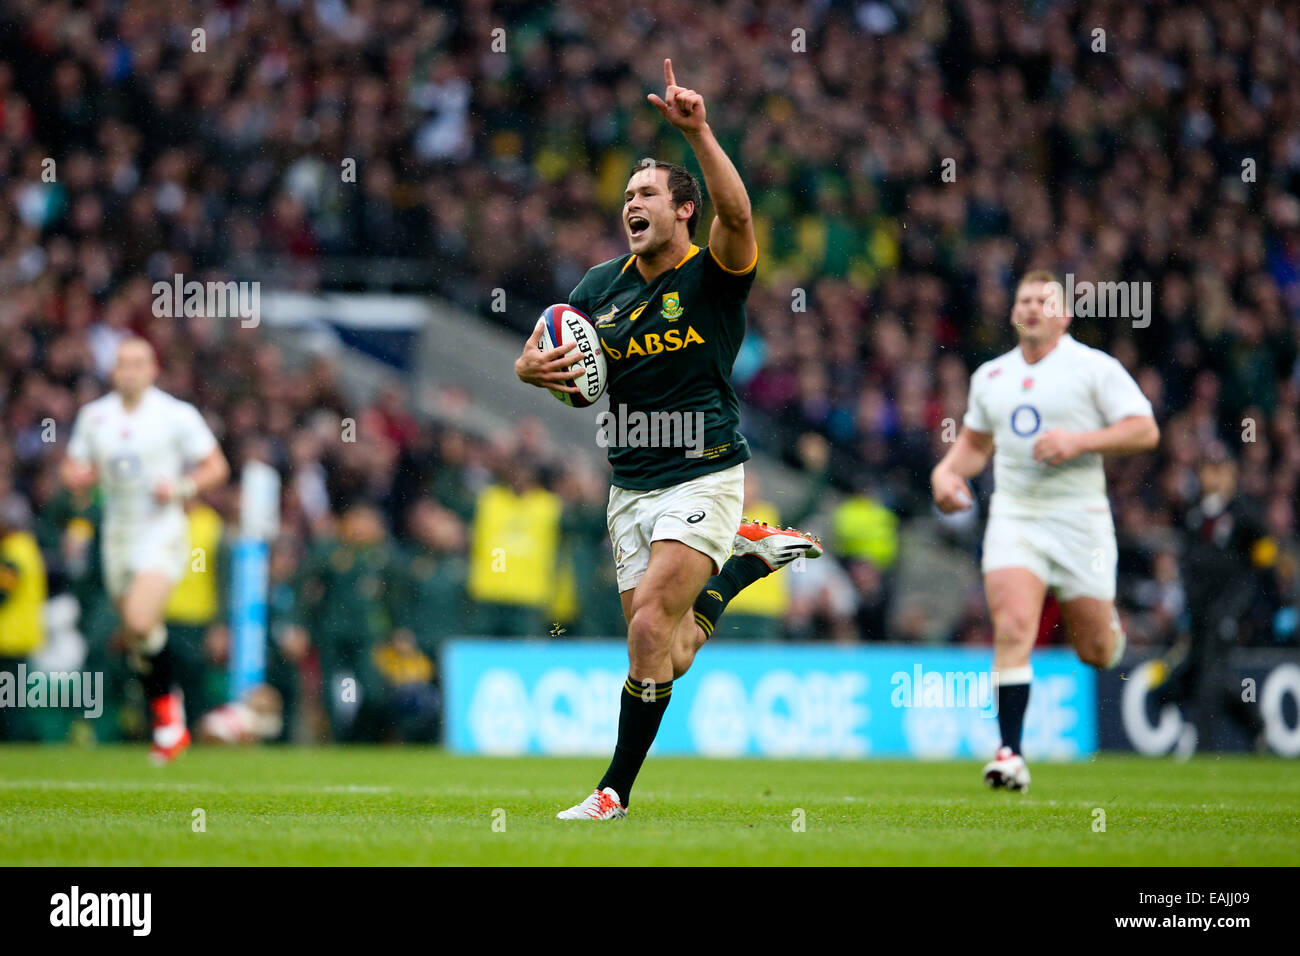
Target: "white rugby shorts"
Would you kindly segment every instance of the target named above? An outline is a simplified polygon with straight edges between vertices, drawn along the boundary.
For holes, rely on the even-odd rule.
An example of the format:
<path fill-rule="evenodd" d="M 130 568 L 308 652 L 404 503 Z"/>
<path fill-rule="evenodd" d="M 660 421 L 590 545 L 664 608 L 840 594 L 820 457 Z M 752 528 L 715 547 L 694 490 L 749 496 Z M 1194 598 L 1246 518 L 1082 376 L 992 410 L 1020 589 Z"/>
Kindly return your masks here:
<path fill-rule="evenodd" d="M 102 543 L 105 586 L 111 598 L 116 599 L 125 594 L 134 575 L 145 572 L 163 573 L 175 586 L 184 576 L 190 557 L 190 545 L 188 525 L 185 515 L 179 511 L 175 514 L 168 514 L 147 523 L 115 526 L 105 525 Z"/>
<path fill-rule="evenodd" d="M 1117 550 L 1113 519 L 1107 508 L 1096 510 L 1064 510 L 1049 515 L 1023 516 L 991 513 L 985 532 L 982 562 L 983 573 L 1012 566 L 1029 569 L 1055 592 L 1058 600 L 1066 601 L 1083 596 L 1109 601 L 1115 598 Z"/>
<path fill-rule="evenodd" d="M 660 540 L 679 541 L 711 558 L 716 573 L 729 556 L 742 516 L 744 489 L 743 463 L 661 489 L 640 492 L 611 486 L 607 514 L 608 527 L 615 558 L 617 583 L 620 593 L 636 587 L 647 570 L 652 542 Z"/>

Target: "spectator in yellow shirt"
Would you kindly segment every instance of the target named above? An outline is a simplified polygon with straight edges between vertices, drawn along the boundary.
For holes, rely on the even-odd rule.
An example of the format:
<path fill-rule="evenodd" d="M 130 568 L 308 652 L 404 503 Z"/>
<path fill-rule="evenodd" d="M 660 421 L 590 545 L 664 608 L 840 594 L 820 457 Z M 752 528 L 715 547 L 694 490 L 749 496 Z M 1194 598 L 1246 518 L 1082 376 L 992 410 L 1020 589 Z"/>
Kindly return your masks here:
<path fill-rule="evenodd" d="M 476 631 L 493 636 L 537 636 L 547 634 L 545 616 L 555 584 L 562 506 L 559 497 L 540 486 L 537 468 L 529 460 L 513 459 L 504 464 L 504 482 L 487 486 L 478 496 L 473 517 L 468 592 L 475 605 Z"/>
<path fill-rule="evenodd" d="M 24 693 L 26 688 L 17 686 L 17 667 L 40 648 L 44 640 L 43 613 L 47 590 L 45 566 L 35 537 L 20 527 L 21 517 L 12 509 L 0 510 L 0 673 L 9 673 L 13 692 Z M 0 741 L 30 739 L 23 716 L 24 709 L 0 705 Z"/>
<path fill-rule="evenodd" d="M 223 676 L 214 672 L 221 669 L 208 660 L 203 650 L 208 629 L 219 623 L 223 604 L 225 574 L 224 523 L 218 512 L 202 501 L 196 501 L 187 513 L 191 548 L 189 562 L 184 575 L 173 591 L 166 609 L 166 620 L 174 655 L 176 677 L 184 696 L 187 720 L 194 726 L 205 711 L 225 702 L 225 693 L 216 691 L 213 685 L 219 685 Z"/>

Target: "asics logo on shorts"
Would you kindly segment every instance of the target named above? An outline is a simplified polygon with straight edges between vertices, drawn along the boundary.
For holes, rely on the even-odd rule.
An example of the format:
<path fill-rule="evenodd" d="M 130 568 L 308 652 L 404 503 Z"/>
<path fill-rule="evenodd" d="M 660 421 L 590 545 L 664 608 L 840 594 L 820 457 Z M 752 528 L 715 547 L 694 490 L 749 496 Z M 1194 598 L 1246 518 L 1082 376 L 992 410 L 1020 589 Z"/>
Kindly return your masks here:
<path fill-rule="evenodd" d="M 705 511 L 699 511 L 689 516 L 685 519 L 688 523 L 695 524 L 703 520 L 706 515 Z"/>

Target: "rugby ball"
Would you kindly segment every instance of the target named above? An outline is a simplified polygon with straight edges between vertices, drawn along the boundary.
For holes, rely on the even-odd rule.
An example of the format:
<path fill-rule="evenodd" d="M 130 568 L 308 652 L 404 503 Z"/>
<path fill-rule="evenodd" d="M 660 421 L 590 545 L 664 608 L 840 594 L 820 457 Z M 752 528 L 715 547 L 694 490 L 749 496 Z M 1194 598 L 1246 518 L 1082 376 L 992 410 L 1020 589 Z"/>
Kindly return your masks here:
<path fill-rule="evenodd" d="M 579 393 L 568 393 L 551 389 L 551 394 L 560 401 L 574 407 L 589 407 L 599 400 L 607 387 L 607 363 L 598 335 L 590 319 L 581 311 L 563 303 L 549 306 L 541 315 L 542 333 L 539 343 L 539 350 L 546 351 L 572 343 L 577 343 L 577 349 L 571 354 L 583 358 L 582 374 L 571 383 L 579 389 Z"/>

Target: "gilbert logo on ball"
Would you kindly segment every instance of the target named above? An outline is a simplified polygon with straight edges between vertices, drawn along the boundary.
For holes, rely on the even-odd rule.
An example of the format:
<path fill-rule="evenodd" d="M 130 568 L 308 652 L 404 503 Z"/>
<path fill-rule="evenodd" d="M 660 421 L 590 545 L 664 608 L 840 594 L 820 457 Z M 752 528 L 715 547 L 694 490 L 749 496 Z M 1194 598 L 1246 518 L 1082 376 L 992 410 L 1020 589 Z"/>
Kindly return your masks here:
<path fill-rule="evenodd" d="M 572 343 L 577 343 L 576 356 L 582 360 L 581 374 L 571 383 L 578 389 L 578 393 L 567 393 L 551 389 L 551 394 L 563 403 L 576 407 L 590 407 L 603 395 L 607 385 L 607 363 L 596 331 L 590 319 L 583 312 L 564 303 L 549 306 L 541 315 L 542 333 L 539 349 L 546 351 Z"/>

